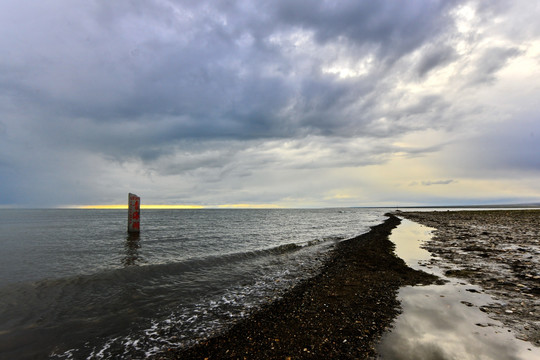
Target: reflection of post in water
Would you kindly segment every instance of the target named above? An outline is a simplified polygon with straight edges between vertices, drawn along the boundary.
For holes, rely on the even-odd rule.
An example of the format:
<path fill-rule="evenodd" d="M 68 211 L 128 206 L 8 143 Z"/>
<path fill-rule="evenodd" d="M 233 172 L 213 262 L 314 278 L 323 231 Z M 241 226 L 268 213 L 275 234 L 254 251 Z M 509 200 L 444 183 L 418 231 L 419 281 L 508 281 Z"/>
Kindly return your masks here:
<path fill-rule="evenodd" d="M 140 258 L 139 255 L 140 242 L 139 241 L 139 233 L 128 233 L 125 244 L 125 256 L 122 260 L 122 264 L 125 266 L 137 265 Z"/>

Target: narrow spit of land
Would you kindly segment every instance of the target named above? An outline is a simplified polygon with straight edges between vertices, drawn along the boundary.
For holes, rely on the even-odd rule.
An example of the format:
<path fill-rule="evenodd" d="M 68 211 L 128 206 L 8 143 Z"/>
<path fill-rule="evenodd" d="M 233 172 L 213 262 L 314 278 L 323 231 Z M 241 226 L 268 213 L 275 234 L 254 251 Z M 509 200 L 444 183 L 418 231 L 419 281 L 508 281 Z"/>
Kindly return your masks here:
<path fill-rule="evenodd" d="M 494 319 L 498 320 L 515 331 L 519 339 L 528 341 L 540 347 L 540 210 L 513 210 L 469 211 L 399 212 L 401 216 L 436 229 L 434 237 L 423 247 L 439 258 L 432 258 L 432 263 L 445 270 L 445 275 L 466 279 L 472 283 L 481 286 L 483 290 L 500 302 L 479 308 Z"/>
<path fill-rule="evenodd" d="M 178 350 L 171 350 L 156 357 L 162 359 L 307 359 L 312 358 L 353 359 L 369 358 L 375 356 L 374 346 L 399 312 L 399 302 L 396 298 L 398 289 L 405 285 L 427 284 L 438 281 L 437 277 L 410 268 L 394 254 L 394 244 L 387 239 L 391 232 L 401 221 L 393 215 L 387 214 L 389 218 L 382 224 L 372 227 L 370 232 L 338 244 L 320 274 L 299 284 L 280 299 L 264 307 L 246 319 L 236 324 L 224 334 L 205 340 L 190 348 Z"/>

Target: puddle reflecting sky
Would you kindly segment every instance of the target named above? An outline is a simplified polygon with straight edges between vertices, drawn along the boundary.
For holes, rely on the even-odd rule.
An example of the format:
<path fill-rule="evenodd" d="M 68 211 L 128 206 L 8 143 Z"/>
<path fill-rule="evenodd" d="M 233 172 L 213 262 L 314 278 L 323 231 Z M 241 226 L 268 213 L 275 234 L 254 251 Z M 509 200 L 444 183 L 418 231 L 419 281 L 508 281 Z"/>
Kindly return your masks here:
<path fill-rule="evenodd" d="M 445 285 L 437 285 L 410 287 L 405 287 L 400 290 L 399 297 L 402 303 L 403 313 L 395 320 L 393 329 L 382 337 L 377 349 L 381 359 L 395 360 L 406 359 L 430 360 L 447 359 L 492 359 L 499 360 L 522 359 L 527 360 L 540 359 L 540 349 L 528 342 L 516 339 L 513 333 L 499 322 L 491 319 L 477 307 L 495 302 L 490 296 L 479 292 L 481 288 L 453 279 L 449 279 L 449 283 Z M 402 223 L 392 232 L 391 239 L 396 245 L 396 252 L 411 267 L 440 275 L 442 271 L 435 267 L 428 268 L 419 266 L 417 262 L 427 260 L 431 257 L 428 251 L 419 248 L 422 242 L 429 239 L 432 229 L 404 219 Z"/>
<path fill-rule="evenodd" d="M 417 269 L 421 268 L 418 264 L 419 262 L 429 260 L 431 256 L 427 250 L 421 248 L 422 243 L 430 239 L 432 233 L 435 229 L 418 224 L 406 219 L 402 219 L 402 221 L 398 228 L 394 229 L 389 239 L 396 244 L 395 253 L 401 258 L 411 267 Z"/>

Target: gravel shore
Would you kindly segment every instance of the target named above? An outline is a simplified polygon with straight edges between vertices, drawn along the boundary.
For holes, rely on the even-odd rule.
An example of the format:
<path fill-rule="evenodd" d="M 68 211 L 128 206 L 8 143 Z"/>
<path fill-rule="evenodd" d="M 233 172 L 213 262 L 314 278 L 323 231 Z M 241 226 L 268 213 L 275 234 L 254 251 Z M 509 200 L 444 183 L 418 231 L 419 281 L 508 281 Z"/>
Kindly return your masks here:
<path fill-rule="evenodd" d="M 236 324 L 224 334 L 205 340 L 190 348 L 170 351 L 157 357 L 161 359 L 307 359 L 311 358 L 356 359 L 375 357 L 374 346 L 399 312 L 399 302 L 396 298 L 398 289 L 403 285 L 428 284 L 438 281 L 437 277 L 407 267 L 402 259 L 395 256 L 393 243 L 388 240 L 388 235 L 401 221 L 388 213 L 389 218 L 383 223 L 372 228 L 370 232 L 338 244 L 320 274 L 299 284 L 279 300 L 267 305 L 246 319 Z"/>
<path fill-rule="evenodd" d="M 483 288 L 485 292 L 500 302 L 479 308 L 492 318 L 500 321 L 516 332 L 518 338 L 540 346 L 540 210 L 496 210 L 492 211 L 445 211 L 423 212 L 399 212 L 400 216 L 436 229 L 433 238 L 423 247 L 438 257 L 431 259 L 432 263 L 445 270 L 446 275 L 464 279 Z"/>

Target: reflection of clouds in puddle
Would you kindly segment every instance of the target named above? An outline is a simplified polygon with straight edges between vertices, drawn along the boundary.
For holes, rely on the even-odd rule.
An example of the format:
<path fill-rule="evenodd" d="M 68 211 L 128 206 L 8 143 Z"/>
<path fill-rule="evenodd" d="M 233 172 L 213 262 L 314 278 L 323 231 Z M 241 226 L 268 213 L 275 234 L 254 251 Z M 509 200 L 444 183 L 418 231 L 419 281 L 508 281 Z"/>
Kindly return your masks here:
<path fill-rule="evenodd" d="M 399 241 L 396 245 L 396 251 L 401 251 L 401 254 L 406 258 L 413 260 L 425 260 L 430 257 L 430 253 L 426 250 L 421 248 L 420 245 L 431 238 L 431 234 L 434 229 L 426 226 L 415 223 L 409 220 L 403 219 L 398 229 L 393 231 L 392 235 L 399 236 Z"/>
<path fill-rule="evenodd" d="M 399 295 L 402 301 L 403 313 L 397 320 L 393 331 L 385 336 L 381 343 L 382 347 L 379 351 L 384 359 L 516 359 L 517 347 L 513 344 L 516 340 L 500 327 L 500 323 L 496 323 L 476 308 L 471 308 L 461 303 L 465 297 L 470 302 L 472 297 L 457 291 L 455 286 L 450 284 L 441 286 L 411 287 L 402 288 Z M 476 323 L 491 323 L 499 326 L 486 328 L 478 327 Z M 482 298 L 486 295 L 479 294 Z"/>
<path fill-rule="evenodd" d="M 403 312 L 395 321 L 392 330 L 383 336 L 377 350 L 381 359 L 426 359 L 473 359 L 477 360 L 498 359 L 510 360 L 519 359 L 540 359 L 540 349 L 527 342 L 520 341 L 499 322 L 491 319 L 476 307 L 495 301 L 486 294 L 467 291 L 471 289 L 482 290 L 474 285 L 458 283 L 455 279 L 447 279 L 451 281 L 445 285 L 434 285 L 402 288 L 399 293 L 399 298 L 402 303 Z M 409 266 L 440 275 L 441 271 L 437 267 L 428 269 L 418 266 L 418 262 L 429 260 L 429 252 L 419 248 L 422 242 L 429 239 L 431 229 L 406 220 L 392 233 L 391 239 L 396 245 L 396 253 L 406 261 Z M 470 303 L 475 306 L 468 306 L 462 302 Z M 481 327 L 475 324 L 490 325 Z"/>
<path fill-rule="evenodd" d="M 421 247 L 422 243 L 430 239 L 432 231 L 435 229 L 418 224 L 403 218 L 401 224 L 391 232 L 390 240 L 394 242 L 395 246 L 395 253 L 406 262 L 408 266 L 417 269 L 421 268 L 417 263 L 426 261 L 431 258 L 431 254 L 426 250 Z"/>

